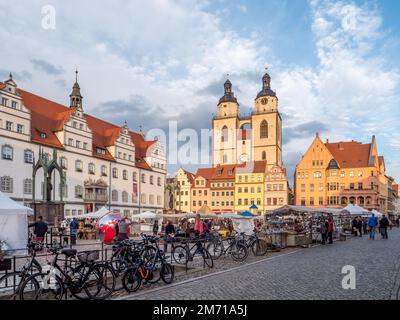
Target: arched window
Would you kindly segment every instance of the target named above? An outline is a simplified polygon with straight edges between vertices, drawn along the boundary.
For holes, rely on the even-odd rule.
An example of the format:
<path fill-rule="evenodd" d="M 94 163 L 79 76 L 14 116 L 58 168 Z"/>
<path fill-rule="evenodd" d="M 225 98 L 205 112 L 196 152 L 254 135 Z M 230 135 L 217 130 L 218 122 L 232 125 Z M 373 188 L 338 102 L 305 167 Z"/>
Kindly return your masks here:
<path fill-rule="evenodd" d="M 153 185 L 154 183 L 154 177 L 152 176 L 150 176 L 150 184 Z"/>
<path fill-rule="evenodd" d="M 113 178 L 118 178 L 118 169 L 117 168 L 113 168 L 112 170 Z"/>
<path fill-rule="evenodd" d="M 112 190 L 112 201 L 113 201 L 117 202 L 118 200 L 118 191 L 116 190 Z"/>
<path fill-rule="evenodd" d="M 222 129 L 221 141 L 224 142 L 224 141 L 228 141 L 228 130 L 227 126 L 224 126 Z"/>
<path fill-rule="evenodd" d="M 93 163 L 89 163 L 88 168 L 89 175 L 90 174 L 95 174 L 95 165 Z"/>
<path fill-rule="evenodd" d="M 124 191 L 122 193 L 122 201 L 126 203 L 127 201 L 128 203 L 128 192 Z"/>
<path fill-rule="evenodd" d="M 78 198 L 82 198 L 83 196 L 83 187 L 81 185 L 77 185 L 76 187 L 75 185 L 75 197 Z"/>
<path fill-rule="evenodd" d="M 12 147 L 9 145 L 3 145 L 2 148 L 2 159 L 9 160 L 13 160 L 13 147 Z"/>
<path fill-rule="evenodd" d="M 101 175 L 103 176 L 107 176 L 107 166 L 103 165 L 101 167 Z"/>
<path fill-rule="evenodd" d="M 266 153 L 264 150 L 262 153 L 262 160 L 266 160 Z"/>
<path fill-rule="evenodd" d="M 81 172 L 83 171 L 83 162 L 79 160 L 76 160 L 75 163 L 75 167 L 76 171 Z"/>
<path fill-rule="evenodd" d="M 29 164 L 33 163 L 33 151 L 28 149 L 27 148 L 24 152 L 24 159 L 25 163 L 31 163 Z"/>
<path fill-rule="evenodd" d="M 260 125 L 260 138 L 268 138 L 268 124 L 266 120 L 263 120 Z"/>
<path fill-rule="evenodd" d="M 63 169 L 67 169 L 68 164 L 67 163 L 67 159 L 65 157 L 61 157 L 60 160 L 60 164 Z"/>

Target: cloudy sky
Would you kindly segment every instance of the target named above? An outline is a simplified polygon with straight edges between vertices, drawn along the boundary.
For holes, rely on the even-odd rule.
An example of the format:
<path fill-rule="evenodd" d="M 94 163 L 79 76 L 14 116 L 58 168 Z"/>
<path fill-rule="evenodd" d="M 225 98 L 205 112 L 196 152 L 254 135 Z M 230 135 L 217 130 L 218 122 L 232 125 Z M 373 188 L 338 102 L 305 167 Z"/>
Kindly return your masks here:
<path fill-rule="evenodd" d="M 388 174 L 400 180 L 400 31 L 400 1 L 358 1 L 276 0 L 250 1 L 238 0 L 198 1 L 194 0 L 176 1 L 157 0 L 127 1 L 120 0 L 98 1 L 58 1 L 46 0 L 14 1 L 11 6 L 9 1 L 0 0 L 1 79 L 5 79 L 11 70 L 20 87 L 67 105 L 74 78 L 75 67 L 79 67 L 79 80 L 84 98 L 84 111 L 119 125 L 126 120 L 132 130 L 159 128 L 168 128 L 168 120 L 177 120 L 178 129 L 191 128 L 197 130 L 211 127 L 211 118 L 216 109 L 216 104 L 223 91 L 223 83 L 228 72 L 244 116 L 250 112 L 256 95 L 260 88 L 264 69 L 267 65 L 272 78 L 272 87 L 277 92 L 284 123 L 284 163 L 288 168 L 291 179 L 294 167 L 318 131 L 323 139 L 328 138 L 332 141 L 355 140 L 370 142 L 372 134 L 376 134 L 379 153 L 385 155 Z M 55 29 L 42 28 L 47 11 L 42 12 L 44 5 L 52 5 L 55 10 Z M 169 173 L 173 174 L 179 165 L 169 165 Z M 188 169 L 195 170 L 196 165 L 187 165 Z"/>

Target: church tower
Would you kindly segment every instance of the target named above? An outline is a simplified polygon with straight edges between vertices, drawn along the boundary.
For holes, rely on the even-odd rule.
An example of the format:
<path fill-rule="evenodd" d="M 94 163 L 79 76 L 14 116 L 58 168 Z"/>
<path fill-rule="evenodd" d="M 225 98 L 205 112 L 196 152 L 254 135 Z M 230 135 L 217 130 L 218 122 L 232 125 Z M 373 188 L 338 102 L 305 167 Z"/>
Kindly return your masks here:
<path fill-rule="evenodd" d="M 267 71 L 262 78 L 262 90 L 257 95 L 255 102 L 255 107 L 251 117 L 252 131 L 253 135 L 252 140 L 252 153 L 254 161 L 262 160 L 266 160 L 269 168 L 275 165 L 282 167 L 282 120 L 278 108 L 278 99 L 275 92 L 271 88 L 271 78 Z"/>
<path fill-rule="evenodd" d="M 237 130 L 239 119 L 239 105 L 235 96 L 232 90 L 232 84 L 228 78 L 224 84 L 224 94 L 220 99 L 217 106 L 217 114 L 213 120 L 213 166 L 217 166 L 219 164 L 231 164 L 237 162 L 237 152 L 236 148 L 237 134 Z"/>
<path fill-rule="evenodd" d="M 78 83 L 77 76 L 78 78 L 78 70 L 75 71 L 76 75 L 76 80 L 73 86 L 72 91 L 70 95 L 70 107 L 73 108 L 81 109 L 80 111 L 82 111 L 82 101 L 83 98 L 80 92 L 80 87 Z"/>

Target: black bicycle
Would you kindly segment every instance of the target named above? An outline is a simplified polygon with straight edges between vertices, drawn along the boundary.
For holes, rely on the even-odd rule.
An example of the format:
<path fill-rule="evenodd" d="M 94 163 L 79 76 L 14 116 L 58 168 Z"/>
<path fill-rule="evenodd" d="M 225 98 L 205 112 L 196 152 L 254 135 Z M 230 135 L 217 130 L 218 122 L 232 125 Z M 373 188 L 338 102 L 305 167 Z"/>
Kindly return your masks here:
<path fill-rule="evenodd" d="M 69 290 L 72 296 L 78 299 L 105 299 L 109 297 L 114 290 L 116 281 L 114 271 L 108 264 L 100 262 L 96 262 L 99 256 L 99 251 L 85 251 L 78 254 L 76 249 L 64 249 L 57 247 L 48 250 L 55 256 L 47 269 L 30 276 L 22 283 L 19 296 L 21 300 L 61 300 L 64 294 Z M 66 256 L 66 262 L 63 267 L 58 264 L 58 257 L 60 253 Z"/>
<path fill-rule="evenodd" d="M 34 273 L 40 272 L 42 271 L 42 267 L 36 258 L 37 252 L 42 251 L 44 246 L 44 244 L 40 242 L 36 242 L 30 241 L 28 245 L 28 249 L 29 257 L 26 262 L 24 266 L 18 271 L 7 273 L 0 278 L 0 290 L 7 292 L 12 290 L 12 294 L 8 297 L 11 300 L 16 300 L 19 296 L 20 289 L 21 285 L 28 277 Z"/>
<path fill-rule="evenodd" d="M 172 255 L 175 262 L 182 265 L 186 265 L 189 261 L 193 261 L 196 255 L 202 257 L 203 261 L 203 266 L 207 266 L 212 269 L 214 265 L 213 259 L 208 249 L 204 245 L 207 239 L 194 238 L 192 242 L 188 241 L 181 245 L 176 246 L 173 248 Z"/>
<path fill-rule="evenodd" d="M 229 237 L 225 240 L 227 240 L 227 246 L 225 246 L 224 241 L 220 237 L 215 239 L 208 244 L 207 249 L 211 253 L 213 258 L 216 259 L 220 258 L 223 254 L 224 256 L 229 255 L 233 258 L 232 259 L 236 261 L 241 262 L 246 260 L 248 256 L 248 250 L 246 246 L 241 242 L 239 238 L 235 237 Z"/>
<path fill-rule="evenodd" d="M 122 279 L 123 286 L 127 292 L 134 292 L 138 290 L 143 282 L 144 285 L 148 283 L 152 284 L 157 282 L 161 279 L 164 283 L 169 284 L 173 282 L 174 276 L 174 267 L 168 263 L 163 251 L 159 249 L 159 237 L 147 237 L 146 240 L 154 245 L 145 245 L 140 249 L 133 250 L 133 257 L 135 262 L 125 273 Z M 151 258 L 150 256 L 151 252 L 155 252 Z"/>
<path fill-rule="evenodd" d="M 268 242 L 264 239 L 259 238 L 259 237 L 256 231 L 254 230 L 253 234 L 252 234 L 248 236 L 243 232 L 238 236 L 238 241 L 246 246 L 248 250 L 251 250 L 254 256 L 263 256 L 267 254 L 268 248 Z"/>

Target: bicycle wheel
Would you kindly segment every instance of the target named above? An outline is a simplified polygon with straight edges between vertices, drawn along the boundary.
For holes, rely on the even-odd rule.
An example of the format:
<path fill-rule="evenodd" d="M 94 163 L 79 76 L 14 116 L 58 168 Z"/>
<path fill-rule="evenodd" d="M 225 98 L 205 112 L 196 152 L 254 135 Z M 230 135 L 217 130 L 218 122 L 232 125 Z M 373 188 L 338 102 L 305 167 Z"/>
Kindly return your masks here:
<path fill-rule="evenodd" d="M 256 239 L 252 244 L 251 249 L 252 251 L 255 256 L 262 256 L 266 254 L 268 249 L 268 242 L 262 239 Z"/>
<path fill-rule="evenodd" d="M 82 279 L 84 279 L 86 272 L 87 274 L 87 268 L 83 265 L 81 265 L 76 268 L 68 267 L 66 267 L 66 272 L 72 277 L 72 281 L 70 281 L 68 287 L 70 292 L 72 296 L 79 300 L 86 300 L 91 299 L 90 295 L 87 292 L 83 283 L 82 284 Z"/>
<path fill-rule="evenodd" d="M 161 269 L 161 278 L 164 283 L 169 284 L 173 282 L 174 276 L 174 268 L 171 264 L 167 263 L 163 263 Z"/>
<path fill-rule="evenodd" d="M 224 251 L 224 246 L 221 240 L 217 242 L 208 244 L 207 247 L 207 249 L 211 255 L 213 259 L 217 259 L 220 258 Z"/>
<path fill-rule="evenodd" d="M 213 259 L 210 253 L 207 249 L 204 248 L 202 253 L 203 261 L 204 259 L 204 264 L 208 266 L 209 268 L 213 268 Z"/>
<path fill-rule="evenodd" d="M 85 291 L 91 299 L 97 300 L 101 300 L 106 299 L 111 296 L 115 289 L 116 281 L 116 277 L 113 268 L 107 264 L 97 264 L 91 270 L 87 276 L 84 286 Z"/>
<path fill-rule="evenodd" d="M 156 253 L 156 248 L 152 247 L 147 247 L 143 252 L 142 257 L 145 263 L 151 262 L 153 260 Z"/>
<path fill-rule="evenodd" d="M 21 285 L 19 295 L 20 300 L 61 300 L 63 296 L 64 292 L 64 287 L 62 282 L 60 278 L 56 275 L 51 275 L 51 276 L 47 273 L 37 273 L 28 277 Z"/>
<path fill-rule="evenodd" d="M 23 277 L 23 273 L 19 271 L 15 272 L 13 272 L 3 275 L 0 279 L 0 292 L 2 292 L 2 294 L 0 298 L 0 300 L 3 299 L 16 300 L 18 297 L 19 290 L 20 286 L 24 279 Z"/>
<path fill-rule="evenodd" d="M 236 243 L 231 246 L 230 251 L 233 260 L 234 260 L 238 262 L 242 262 L 245 261 L 248 255 L 248 251 L 246 246 L 240 243 Z"/>
<path fill-rule="evenodd" d="M 122 278 L 122 281 L 123 287 L 126 291 L 130 293 L 135 292 L 140 288 L 142 280 L 140 276 L 136 267 L 126 270 Z"/>
<path fill-rule="evenodd" d="M 177 263 L 183 265 L 185 265 L 188 261 L 188 253 L 186 247 L 182 246 L 183 245 L 179 245 L 175 247 L 174 248 L 172 252 L 173 260 Z"/>

